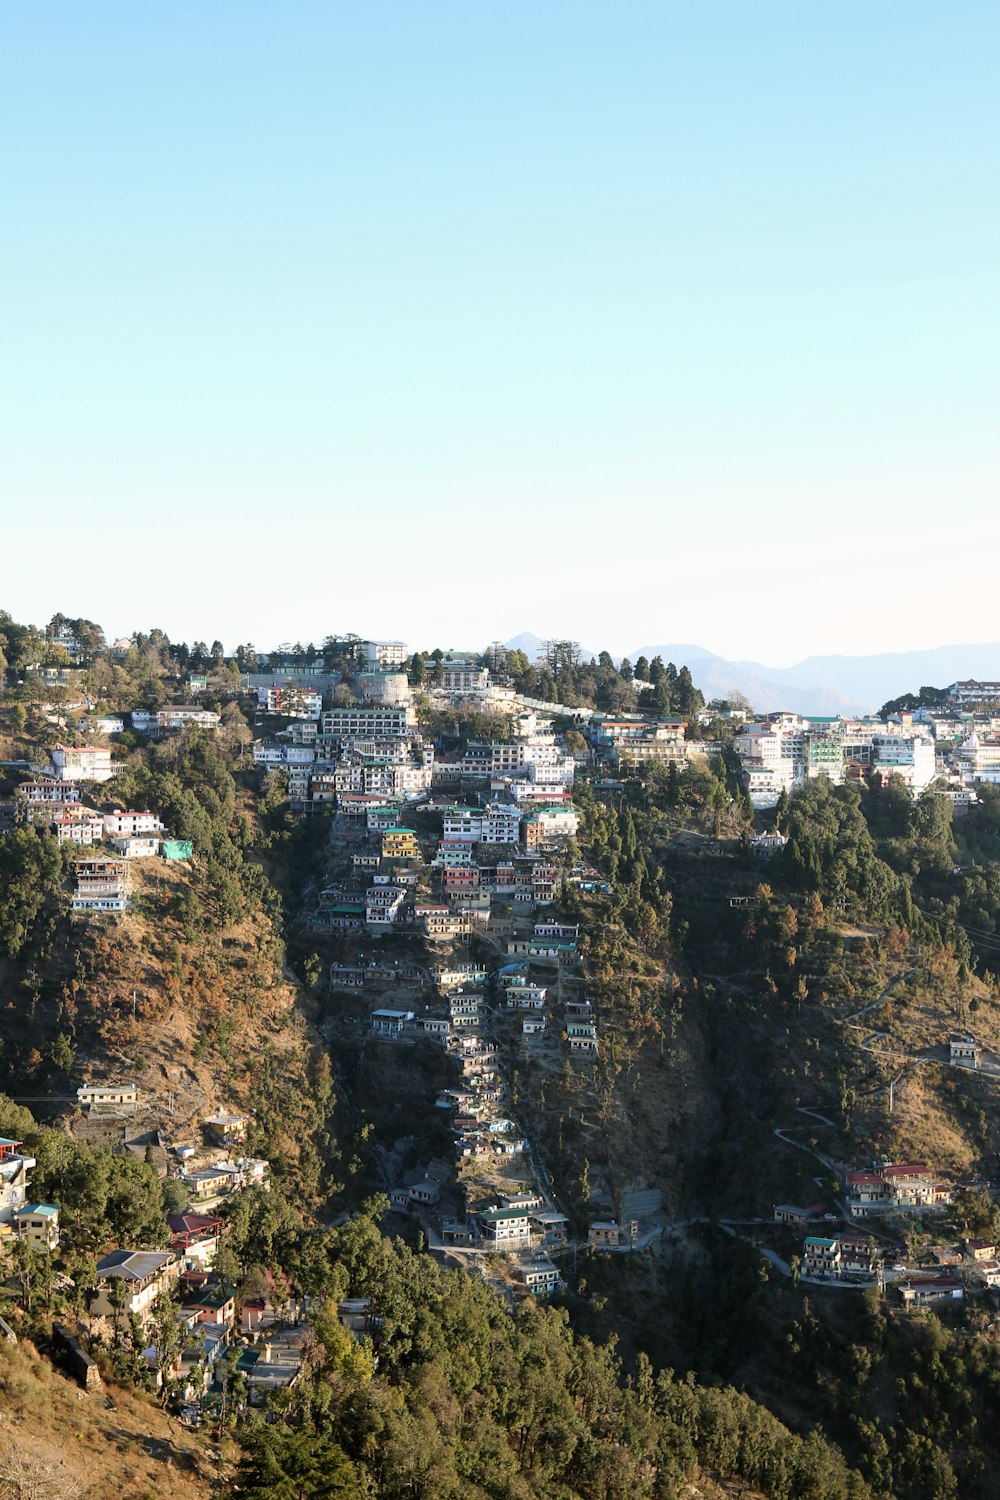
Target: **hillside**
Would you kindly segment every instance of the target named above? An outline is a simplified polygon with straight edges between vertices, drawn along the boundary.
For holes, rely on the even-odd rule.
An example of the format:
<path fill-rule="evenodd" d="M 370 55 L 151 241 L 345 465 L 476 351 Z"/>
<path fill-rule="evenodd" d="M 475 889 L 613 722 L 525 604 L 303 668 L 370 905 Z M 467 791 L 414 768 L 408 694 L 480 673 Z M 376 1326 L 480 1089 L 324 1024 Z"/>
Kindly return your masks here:
<path fill-rule="evenodd" d="M 92 1394 L 85 1394 L 76 1382 L 64 1376 L 27 1341 L 14 1347 L 0 1340 L 0 1495 L 5 1500 L 26 1500 L 30 1497 L 52 1496 L 62 1500 L 119 1500 L 124 1494 L 137 1500 L 174 1500 L 182 1494 L 198 1500 L 217 1492 L 219 1482 L 227 1477 L 231 1466 L 211 1441 L 166 1414 L 155 1401 L 113 1383 Z"/>

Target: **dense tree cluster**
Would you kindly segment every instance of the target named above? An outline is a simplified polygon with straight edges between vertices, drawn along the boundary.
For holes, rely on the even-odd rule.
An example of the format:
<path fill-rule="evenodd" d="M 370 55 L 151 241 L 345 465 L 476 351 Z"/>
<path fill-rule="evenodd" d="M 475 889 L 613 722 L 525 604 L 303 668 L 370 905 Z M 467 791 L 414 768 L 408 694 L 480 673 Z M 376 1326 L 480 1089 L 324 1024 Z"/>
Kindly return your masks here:
<path fill-rule="evenodd" d="M 317 1317 L 305 1379 L 273 1403 L 279 1420 L 248 1427 L 240 1493 L 264 1497 L 336 1495 L 496 1500 L 625 1500 L 629 1497 L 670 1500 L 685 1493 L 688 1479 L 703 1469 L 759 1487 L 775 1500 L 867 1496 L 865 1485 L 820 1436 L 796 1437 L 754 1401 L 729 1388 L 706 1389 L 653 1369 L 642 1356 L 628 1377 L 613 1342 L 600 1345 L 572 1333 L 565 1310 L 527 1302 L 513 1317 L 494 1293 L 462 1272 L 441 1270 L 429 1258 L 383 1236 L 369 1214 L 363 1214 L 325 1236 L 329 1288 L 372 1298 L 377 1364 L 343 1332 L 333 1308 Z"/>

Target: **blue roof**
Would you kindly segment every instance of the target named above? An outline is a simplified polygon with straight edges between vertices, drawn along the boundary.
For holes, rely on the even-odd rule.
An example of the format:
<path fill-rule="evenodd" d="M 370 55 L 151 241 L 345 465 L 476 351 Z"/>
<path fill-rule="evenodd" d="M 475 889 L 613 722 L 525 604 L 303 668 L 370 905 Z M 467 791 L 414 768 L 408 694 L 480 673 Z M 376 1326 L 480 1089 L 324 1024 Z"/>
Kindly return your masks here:
<path fill-rule="evenodd" d="M 35 1215 L 45 1217 L 53 1217 L 59 1214 L 59 1209 L 58 1205 L 43 1203 L 31 1205 L 24 1205 L 16 1212 L 20 1215 Z"/>

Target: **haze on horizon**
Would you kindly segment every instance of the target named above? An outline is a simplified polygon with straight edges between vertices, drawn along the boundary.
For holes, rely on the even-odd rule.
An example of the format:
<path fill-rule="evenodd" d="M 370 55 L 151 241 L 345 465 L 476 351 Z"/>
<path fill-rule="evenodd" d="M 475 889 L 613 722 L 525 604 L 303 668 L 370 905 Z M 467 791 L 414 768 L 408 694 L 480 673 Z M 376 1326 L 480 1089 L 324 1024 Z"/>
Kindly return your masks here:
<path fill-rule="evenodd" d="M 9 145 L 0 180 L 0 266 L 7 295 L 0 380 L 1 608 L 41 624 L 56 610 L 99 619 L 111 633 L 159 625 L 175 638 L 270 644 L 348 630 L 439 645 L 479 645 L 529 629 L 624 653 L 647 641 L 685 641 L 781 667 L 816 652 L 866 653 L 997 638 L 989 568 L 1000 554 L 997 506 L 1000 315 L 1000 136 L 994 78 L 1000 11 L 988 3 L 815 7 L 765 0 L 753 7 L 642 3 L 491 7 L 317 4 L 85 8 L 62 2 L 2 17 L 0 126 Z"/>

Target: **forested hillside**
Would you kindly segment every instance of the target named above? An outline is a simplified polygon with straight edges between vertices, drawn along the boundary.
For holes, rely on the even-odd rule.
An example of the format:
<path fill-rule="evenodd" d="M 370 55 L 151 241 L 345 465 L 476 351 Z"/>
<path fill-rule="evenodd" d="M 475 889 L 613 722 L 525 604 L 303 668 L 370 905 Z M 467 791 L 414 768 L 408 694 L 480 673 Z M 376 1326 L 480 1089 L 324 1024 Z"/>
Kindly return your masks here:
<path fill-rule="evenodd" d="M 251 657 L 141 634 L 114 657 L 91 622 L 62 620 L 39 632 L 0 617 L 0 647 L 10 668 L 0 702 L 5 819 L 0 832 L 0 1148 L 31 1156 L 31 1197 L 59 1207 L 60 1240 L 51 1253 L 7 1237 L 0 1311 L 23 1348 L 0 1347 L 0 1386 L 27 1442 L 0 1431 L 0 1495 L 26 1495 L 54 1460 L 44 1437 L 45 1384 L 62 1414 L 67 1394 L 54 1320 L 78 1330 L 114 1402 L 143 1392 L 159 1456 L 142 1479 L 150 1496 L 173 1494 L 170 1454 L 201 1494 L 210 1473 L 234 1495 L 612 1499 L 619 1496 L 938 1497 L 1000 1495 L 992 1412 L 999 1380 L 993 1291 L 977 1284 L 955 1306 L 912 1312 L 901 1299 L 905 1278 L 956 1263 L 964 1240 L 996 1240 L 1000 1002 L 995 968 L 1000 948 L 1000 799 L 989 788 L 962 819 L 933 794 L 914 801 L 901 785 L 833 787 L 822 777 L 756 820 L 735 775 L 720 717 L 714 747 L 672 764 L 597 766 L 577 726 L 557 721 L 552 758 L 576 755 L 576 835 L 535 862 L 552 868 L 542 930 L 579 935 L 571 958 L 531 960 L 560 1005 L 594 1013 L 601 1046 L 574 1053 L 564 1032 L 528 1045 L 501 1003 L 502 976 L 530 946 L 515 906 L 442 946 L 426 934 L 445 877 L 433 862 L 442 818 L 468 814 L 462 756 L 497 718 L 418 697 L 440 665 L 432 652 L 409 660 L 423 733 L 454 780 L 447 796 L 394 807 L 385 831 L 422 855 L 382 864 L 407 916 L 372 943 L 359 871 L 388 846 L 331 805 L 301 806 L 288 771 L 254 759 L 249 746 L 302 742 L 239 681 Z M 425 1036 L 380 1040 L 371 1016 L 432 1018 L 448 964 L 483 973 L 493 1090 L 520 1130 L 548 1208 L 567 1224 L 553 1297 L 527 1293 L 500 1255 L 443 1243 L 447 1215 L 411 1212 L 401 1186 L 435 1169 L 454 1213 L 474 1213 L 475 1170 L 492 1173 L 490 1192 L 518 1187 L 527 1173 L 452 1163 L 456 1133 L 440 1095 L 461 1092 L 460 1056 Z M 32 820 L 27 785 L 52 786 L 49 758 L 59 747 L 109 749 L 114 777 L 85 785 L 88 819 L 142 809 L 181 856 L 132 860 L 126 906 L 112 913 L 74 910 L 74 880 L 94 851 L 60 839 L 61 815 Z M 782 1203 L 842 1216 L 847 1171 L 882 1161 L 927 1161 L 948 1187 L 935 1214 L 867 1226 L 880 1269 L 862 1284 L 825 1285 L 804 1266 L 803 1230 L 773 1217 Z M 108 1252 L 174 1252 L 200 1216 L 219 1233 L 208 1290 L 228 1309 L 227 1348 L 190 1341 L 214 1316 L 200 1272 L 158 1298 L 146 1322 L 112 1302 L 103 1333 L 94 1314 Z M 674 716 L 698 712 L 685 669 L 563 663 L 546 683 L 507 663 L 522 694 Z M 110 1494 L 143 1412 L 132 1396 L 118 1436 L 84 1396 L 89 1476 L 74 1464 L 70 1494 Z M 663 1204 L 630 1253 L 596 1254 L 593 1233 L 639 1191 Z M 156 736 L 113 718 L 186 702 L 196 673 L 204 719 Z M 138 1092 L 134 1112 L 103 1119 L 77 1091 L 126 1082 Z M 295 1376 L 253 1385 L 273 1346 L 293 1351 Z M 982 1067 L 955 1066 L 948 1038 L 974 1032 Z M 197 1197 L 233 1156 L 243 1172 L 221 1196 Z M 226 1155 L 203 1142 L 238 1123 Z M 72 667 L 58 653 L 68 632 L 80 650 Z M 495 735 L 506 755 L 516 729 L 509 719 Z M 337 700 L 354 702 L 347 672 Z"/>

